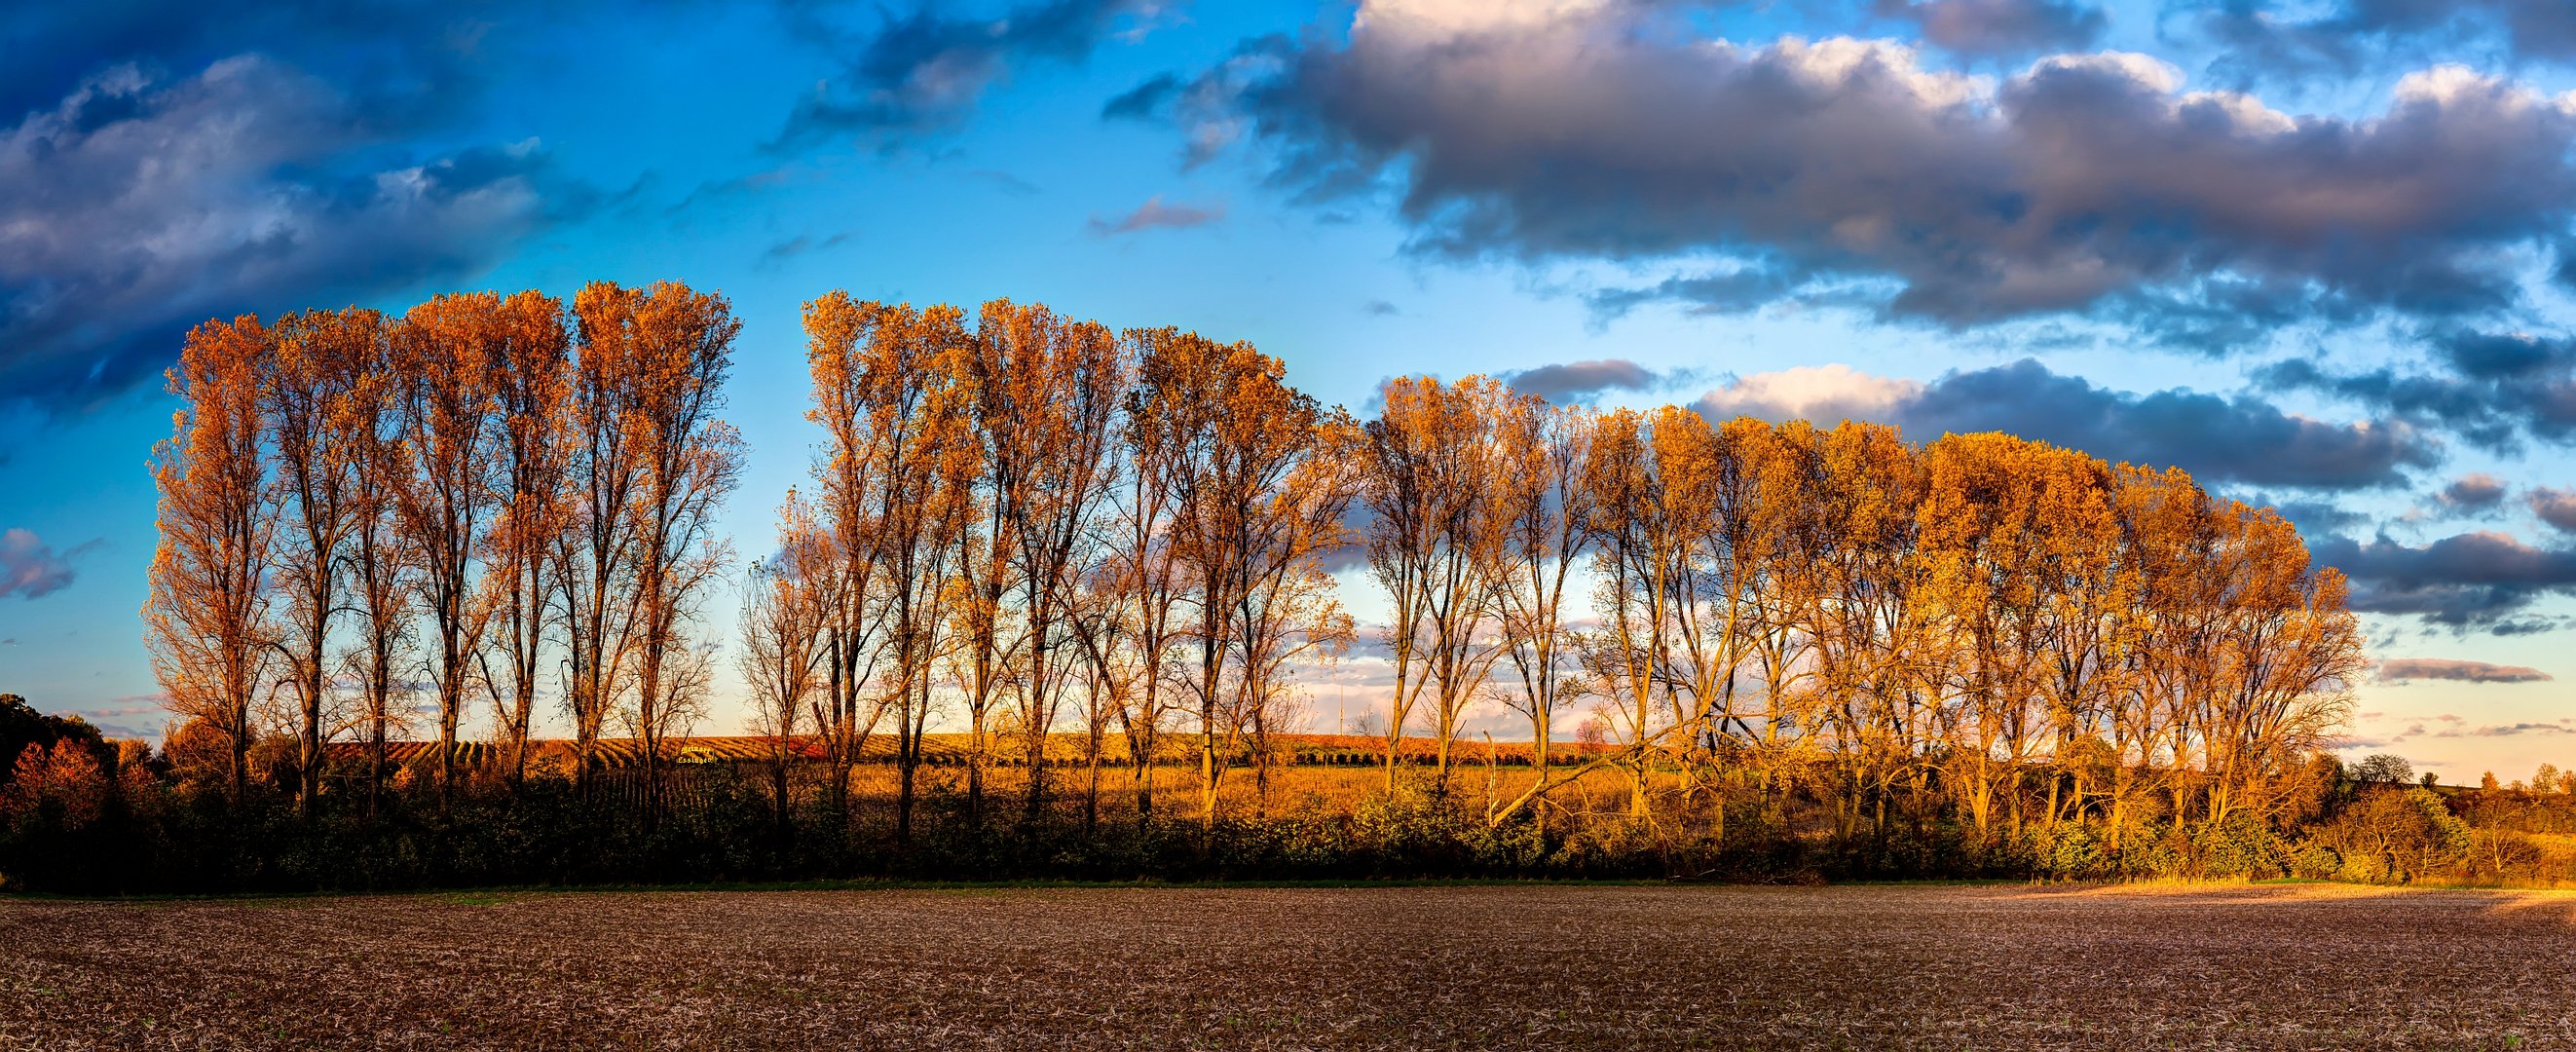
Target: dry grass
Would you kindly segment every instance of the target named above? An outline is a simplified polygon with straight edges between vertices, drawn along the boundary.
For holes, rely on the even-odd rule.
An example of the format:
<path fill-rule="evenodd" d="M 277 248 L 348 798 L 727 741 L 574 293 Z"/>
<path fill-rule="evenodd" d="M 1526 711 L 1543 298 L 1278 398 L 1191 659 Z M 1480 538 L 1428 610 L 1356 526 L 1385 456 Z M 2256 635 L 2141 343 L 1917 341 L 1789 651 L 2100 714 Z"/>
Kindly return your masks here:
<path fill-rule="evenodd" d="M 2202 888 L 1481 886 L 1350 889 L 1048 889 L 514 894 L 133 903 L 0 901 L 0 1045 L 40 1048 L 1110 1048 L 1674 1047 L 2169 1048 L 2564 1047 L 2576 1041 L 2576 896 L 2550 893 L 2396 892 L 2329 886 Z"/>

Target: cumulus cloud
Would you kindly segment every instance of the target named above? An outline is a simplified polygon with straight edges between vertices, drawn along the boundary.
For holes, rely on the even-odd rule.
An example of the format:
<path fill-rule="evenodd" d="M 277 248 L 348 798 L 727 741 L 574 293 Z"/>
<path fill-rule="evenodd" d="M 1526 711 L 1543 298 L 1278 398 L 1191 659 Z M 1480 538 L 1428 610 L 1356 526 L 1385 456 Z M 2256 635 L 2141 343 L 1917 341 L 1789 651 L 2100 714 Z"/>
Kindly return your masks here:
<path fill-rule="evenodd" d="M 1166 203 L 1160 195 L 1156 195 L 1123 217 L 1113 222 L 1095 216 L 1089 223 L 1089 230 L 1096 235 L 1128 234 L 1153 229 L 1184 229 L 1212 224 L 1223 218 L 1225 211 L 1223 205 L 1199 206 L 1182 203 Z"/>
<path fill-rule="evenodd" d="M 1779 371 L 1738 377 L 1707 393 L 1695 406 L 1702 414 L 1716 420 L 1741 415 L 1776 421 L 1804 419 L 1827 425 L 1847 419 L 1894 423 L 1922 397 L 1926 385 L 1916 380 L 1873 376 L 1839 363 L 1820 366 L 1799 366 Z"/>
<path fill-rule="evenodd" d="M 172 357 L 184 326 L 208 316 L 354 299 L 430 277 L 468 273 L 487 265 L 506 247 L 559 214 L 540 187 L 548 158 L 536 142 L 465 150 L 422 163 L 369 164 L 359 159 L 381 144 L 375 119 L 355 98 L 324 81 L 259 56 L 220 59 L 195 76 L 166 80 L 130 66 L 110 71 L 0 132 L 0 392 L 60 407 L 115 393 Z"/>
<path fill-rule="evenodd" d="M 2546 524 L 2562 532 L 2576 533 L 2576 491 L 2551 487 L 2535 487 L 2526 494 L 2526 501 L 2535 515 Z"/>
<path fill-rule="evenodd" d="M 2405 683 L 2420 680 L 2437 680 L 2476 683 L 2517 683 L 2551 681 L 2555 677 L 2534 668 L 2495 664 L 2472 660 L 2440 658 L 2398 658 L 2380 662 L 2377 674 L 2382 682 Z"/>
<path fill-rule="evenodd" d="M 2090 46 L 2104 31 L 2108 20 L 2098 7 L 2080 0 L 1877 0 L 1877 13 L 1914 22 L 1923 39 L 1956 53 L 1979 55 L 2023 54 L 2051 48 L 2080 49 Z"/>
<path fill-rule="evenodd" d="M 2471 472 L 2454 480 L 2435 496 L 2443 506 L 2462 512 L 2479 513 L 2500 507 L 2508 493 L 2508 485 L 2501 479 L 2489 473 Z"/>
<path fill-rule="evenodd" d="M 2156 466 L 2179 466 L 2208 481 L 2325 489 L 2355 489 L 2401 484 L 2406 470 L 2434 464 L 2438 448 L 2406 426 L 2381 422 L 2338 424 L 2297 416 L 2251 396 L 2226 397 L 2177 389 L 2141 394 L 2098 387 L 2081 377 L 2057 374 L 2028 359 L 2004 366 L 1946 374 L 1931 382 L 1873 376 L 1840 365 L 1810 366 L 1737 378 L 1705 395 L 1695 407 L 1712 418 L 1749 415 L 1775 420 L 1801 418 L 1828 424 L 1846 418 L 1896 424 L 1914 440 L 1930 440 L 1945 432 L 2003 431 L 2112 459 Z"/>
<path fill-rule="evenodd" d="M 0 533 L 0 600 L 13 595 L 32 600 L 54 593 L 70 585 L 77 575 L 70 561 L 97 543 L 85 544 L 59 554 L 29 529 L 12 528 Z"/>
<path fill-rule="evenodd" d="M 1558 404 L 1588 401 L 1612 391 L 1647 391 L 1666 384 L 1666 377 L 1634 361 L 1623 359 L 1598 359 L 1546 365 L 1530 369 L 1504 373 L 1500 378 L 1515 391 L 1539 397 Z"/>
<path fill-rule="evenodd" d="M 1073 64 L 1085 60 L 1098 45 L 1138 19 L 1151 19 L 1162 6 L 1160 0 L 1036 0 L 995 15 L 959 14 L 954 5 L 923 3 L 908 15 L 885 15 L 870 30 L 854 32 L 827 19 L 822 5 L 792 4 L 785 7 L 798 36 L 827 41 L 840 56 L 840 74 L 796 107 L 781 138 L 782 146 L 842 132 L 882 139 L 950 127 L 970 114 L 986 91 L 1024 66 L 1042 63 Z"/>
<path fill-rule="evenodd" d="M 2188 89 L 2179 70 L 2143 55 L 2053 55 L 1998 81 L 1925 66 L 1913 48 L 1889 42 L 1787 38 L 1761 45 L 1702 38 L 1641 0 L 1456 4 L 1366 2 L 1345 40 L 1272 41 L 1264 65 L 1237 60 L 1171 96 L 1228 85 L 1233 110 L 1174 108 L 1196 155 L 1253 131 L 1277 150 L 1281 177 L 1318 195 L 1391 189 L 1418 252 L 1459 257 L 1730 260 L 1714 279 L 1625 290 L 1626 296 L 1739 306 L 1748 298 L 1876 282 L 1878 309 L 1958 326 L 2053 312 L 2172 310 L 2253 294 L 2295 316 L 2390 309 L 2432 316 L 2487 310 L 2519 301 L 2520 266 L 2507 250 L 2539 243 L 2576 214 L 2576 101 L 2450 66 L 2405 77 L 2384 112 L 2360 119 L 2284 113 L 2245 93 Z"/>
<path fill-rule="evenodd" d="M 2341 569 L 2353 582 L 2351 608 L 2363 612 L 2415 615 L 2432 624 L 2460 629 L 2479 628 L 2510 634 L 2526 623 L 2513 619 L 2543 597 L 2576 591 L 2576 549 L 2536 547 L 2498 531 L 2479 531 L 2452 535 L 2418 547 L 2380 536 L 2366 542 L 2339 536 L 2312 541 L 2311 553 L 2318 562 Z"/>

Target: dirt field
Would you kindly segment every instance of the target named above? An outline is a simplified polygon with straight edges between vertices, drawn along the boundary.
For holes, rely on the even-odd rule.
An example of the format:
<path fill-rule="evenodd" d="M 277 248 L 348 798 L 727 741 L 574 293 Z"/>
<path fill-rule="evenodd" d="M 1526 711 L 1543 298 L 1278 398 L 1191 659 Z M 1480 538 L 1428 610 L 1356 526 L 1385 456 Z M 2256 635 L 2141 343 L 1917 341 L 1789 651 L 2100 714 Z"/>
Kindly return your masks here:
<path fill-rule="evenodd" d="M 1068 889 L 529 894 L 122 903 L 0 900 L 0 1046 L 39 1048 L 1187 1048 L 1919 1047 L 1924 1048 L 2540 1048 L 2576 1046 L 2576 895 L 2313 887 L 2112 890 L 1918 886 L 1795 888 L 1525 886 L 1344 889 Z"/>

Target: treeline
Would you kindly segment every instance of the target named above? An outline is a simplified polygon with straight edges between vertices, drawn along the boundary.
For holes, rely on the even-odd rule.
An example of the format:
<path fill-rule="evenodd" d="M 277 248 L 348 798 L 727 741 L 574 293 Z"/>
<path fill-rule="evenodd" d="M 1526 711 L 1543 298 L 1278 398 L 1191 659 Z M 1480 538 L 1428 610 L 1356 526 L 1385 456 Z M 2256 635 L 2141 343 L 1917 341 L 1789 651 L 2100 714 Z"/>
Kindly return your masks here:
<path fill-rule="evenodd" d="M 811 496 L 791 494 L 781 516 L 782 551 L 752 588 L 744 656 L 768 734 L 821 736 L 838 762 L 882 720 L 893 724 L 908 785 L 918 736 L 947 698 L 981 751 L 996 712 L 1023 738 L 1030 815 L 1046 793 L 1044 735 L 1070 722 L 1090 744 L 1089 787 L 1097 798 L 1099 742 L 1122 733 L 1142 752 L 1177 721 L 1201 742 L 1199 821 L 1215 822 L 1222 750 L 1281 730 L 1300 661 L 1356 641 L 1328 570 L 1354 549 L 1392 614 L 1374 636 L 1391 668 L 1384 733 L 1426 732 L 1439 747 L 1433 784 L 1447 785 L 1453 743 L 1472 705 L 1494 699 L 1522 711 L 1542 754 L 1573 710 L 1622 747 L 1597 760 L 1628 775 L 1627 817 L 1721 840 L 1731 802 L 1770 814 L 1798 791 L 1831 799 L 1839 836 L 1961 816 L 1980 834 L 2029 822 L 2098 821 L 2114 843 L 2141 821 L 2275 820 L 2301 767 L 2342 720 L 2362 651 L 2339 574 L 2314 568 L 2296 531 L 2276 513 L 2210 497 L 2180 471 L 2151 471 L 1999 435 L 1948 436 L 1917 448 L 1884 426 L 1712 421 L 1679 406 L 1648 412 L 1556 408 L 1488 379 L 1390 381 L 1378 418 L 1362 423 L 1289 387 L 1277 358 L 1169 328 L 1119 332 L 999 300 L 979 312 L 854 301 L 837 293 L 806 308 L 815 420 L 824 434 Z M 1588 765 L 1488 808 L 1488 824 L 1509 822 Z M 1679 788 L 1657 789 L 1655 771 L 1685 773 Z"/>
<path fill-rule="evenodd" d="M 2034 868 L 2043 844 L 2083 843 L 2113 871 L 2151 842 L 2164 859 L 2216 835 L 2281 839 L 2327 806 L 2316 758 L 2345 715 L 2362 654 L 2342 585 L 2276 513 L 2211 496 L 2187 478 L 1989 433 L 1908 445 L 1890 428 L 1552 406 L 1488 378 L 1390 380 L 1371 420 L 1318 403 L 1257 349 L 1168 328 L 1118 330 L 1001 300 L 976 311 L 820 297 L 803 312 L 817 441 L 810 484 L 784 496 L 774 552 L 739 567 L 711 521 L 739 471 L 741 442 L 717 417 L 736 324 L 722 299 L 670 284 L 631 290 L 600 282 L 564 304 L 536 294 L 443 296 L 398 318 L 356 309 L 207 324 L 191 334 L 170 386 L 186 403 L 157 458 L 163 539 L 146 614 L 156 666 L 190 749 L 217 758 L 223 799 L 290 791 L 300 812 L 378 813 L 392 775 L 383 759 L 418 697 L 437 728 L 436 807 L 484 777 L 507 799 L 587 799 L 604 735 L 640 741 L 649 833 L 666 814 L 671 740 L 701 719 L 717 666 L 702 614 L 729 579 L 743 602 L 732 658 L 772 752 L 753 783 L 766 822 L 735 834 L 915 850 L 922 799 L 936 798 L 937 835 L 1060 837 L 1058 847 L 1195 828 L 1199 849 L 1246 829 L 1430 815 L 1442 844 L 1514 842 L 1512 872 L 1564 851 L 1654 863 L 1830 848 L 1883 873 Z M 1384 769 L 1371 793 L 1281 793 L 1282 735 L 1306 729 L 1308 672 L 1358 648 L 1368 655 Z M 1525 778 L 1461 777 L 1467 725 L 1486 704 L 1518 710 L 1536 754 Z M 526 762 L 541 703 L 570 717 L 577 759 L 560 793 Z M 460 772 L 453 747 L 474 712 L 488 712 L 496 764 Z M 852 772 L 891 738 L 894 771 L 880 803 Z M 933 730 L 966 734 L 968 762 L 926 774 Z M 1342 605 L 1339 582 L 1358 577 L 1385 611 L 1364 629 Z M 325 744 L 349 736 L 368 745 L 363 771 L 327 771 Z M 1399 760 L 1407 736 L 1433 743 L 1422 769 Z M 1168 755 L 1180 743 L 1196 769 L 1115 758 Z M 1597 744 L 1569 762 L 1547 754 L 1567 736 Z M 252 753 L 274 739 L 290 758 L 263 769 Z"/>
<path fill-rule="evenodd" d="M 470 708 L 487 704 L 503 763 L 518 778 L 542 691 L 561 699 L 585 756 L 611 724 L 653 740 L 697 715 L 712 677 L 712 651 L 691 629 L 732 557 L 712 518 L 738 475 L 743 445 L 717 414 L 738 324 L 724 298 L 667 282 L 644 290 L 593 282 L 570 304 L 534 293 L 442 295 L 398 317 L 356 308 L 207 322 L 189 334 L 168 386 L 184 403 L 152 464 L 160 495 L 159 534 L 144 617 L 154 670 L 173 713 L 222 742 L 230 791 L 238 798 L 253 777 L 248 753 L 267 726 L 283 726 L 297 744 L 289 780 L 301 806 L 311 810 L 322 785 L 324 742 L 346 732 L 369 743 L 374 761 L 364 781 L 371 808 L 387 777 L 385 743 L 409 729 L 415 698 L 425 695 L 439 748 L 441 792 L 455 783 L 454 746 Z"/>

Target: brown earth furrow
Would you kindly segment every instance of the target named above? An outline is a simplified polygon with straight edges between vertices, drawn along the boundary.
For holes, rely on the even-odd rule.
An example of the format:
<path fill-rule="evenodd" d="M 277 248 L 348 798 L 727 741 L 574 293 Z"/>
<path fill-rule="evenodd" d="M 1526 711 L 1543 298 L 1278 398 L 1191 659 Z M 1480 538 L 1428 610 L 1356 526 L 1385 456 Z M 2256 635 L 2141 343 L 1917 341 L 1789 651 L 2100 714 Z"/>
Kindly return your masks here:
<path fill-rule="evenodd" d="M 32 1048 L 1636 1048 L 2539 1048 L 2576 1046 L 2576 894 L 2387 890 L 2335 886 L 2186 888 L 1874 887 L 1760 888 L 1554 885 L 1354 888 L 1174 888 L 498 894 L 161 902 L 0 901 L 0 1046 Z"/>

